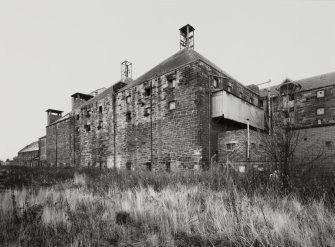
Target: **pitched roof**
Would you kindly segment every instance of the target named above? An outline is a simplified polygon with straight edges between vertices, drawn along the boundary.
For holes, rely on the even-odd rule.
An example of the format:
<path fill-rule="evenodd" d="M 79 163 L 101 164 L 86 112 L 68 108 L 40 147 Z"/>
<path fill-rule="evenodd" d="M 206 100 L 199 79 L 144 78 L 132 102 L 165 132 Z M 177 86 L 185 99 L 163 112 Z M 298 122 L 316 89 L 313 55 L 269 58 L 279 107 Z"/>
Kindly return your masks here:
<path fill-rule="evenodd" d="M 163 75 L 180 67 L 199 60 L 209 65 L 227 76 L 232 77 L 225 72 L 212 62 L 191 48 L 184 48 L 168 58 L 147 72 L 138 78 L 130 84 L 119 91 L 123 91 L 127 89 L 142 83 L 151 79 L 157 76 Z M 236 82 L 238 80 L 233 78 Z"/>
<path fill-rule="evenodd" d="M 36 142 L 33 142 L 25 147 L 18 152 L 20 153 L 35 151 L 38 151 L 39 149 L 38 141 L 34 141 Z"/>
<path fill-rule="evenodd" d="M 293 81 L 293 82 L 297 83 L 301 85 L 301 90 L 299 91 L 305 91 L 313 89 L 325 87 L 333 85 L 335 85 L 335 72 L 331 72 L 324 74 L 315 76 L 302 79 Z M 270 87 L 271 95 L 276 95 L 278 94 L 278 90 L 277 90 L 281 84 L 277 84 L 279 85 L 272 86 Z M 265 89 L 260 90 L 260 95 L 264 98 L 267 94 L 267 88 L 263 88 Z"/>

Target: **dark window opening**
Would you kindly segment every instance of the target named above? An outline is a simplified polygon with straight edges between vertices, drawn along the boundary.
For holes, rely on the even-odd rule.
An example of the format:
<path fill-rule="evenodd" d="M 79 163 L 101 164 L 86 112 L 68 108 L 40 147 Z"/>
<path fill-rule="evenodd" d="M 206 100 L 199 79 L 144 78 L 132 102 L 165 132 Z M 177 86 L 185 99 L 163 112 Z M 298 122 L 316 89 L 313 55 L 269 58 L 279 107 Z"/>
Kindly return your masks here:
<path fill-rule="evenodd" d="M 289 101 L 293 101 L 295 99 L 295 95 L 294 94 L 290 94 L 289 97 Z"/>
<path fill-rule="evenodd" d="M 80 128 L 78 126 L 76 129 L 77 134 L 78 133 L 80 133 Z"/>
<path fill-rule="evenodd" d="M 168 81 L 168 87 L 171 88 L 177 87 L 176 86 L 176 80 L 174 79 L 172 79 Z"/>
<path fill-rule="evenodd" d="M 148 171 L 152 171 L 152 167 L 151 162 L 147 162 L 146 164 L 146 168 Z"/>
<path fill-rule="evenodd" d="M 289 112 L 287 111 L 283 111 L 284 118 L 289 118 Z"/>
<path fill-rule="evenodd" d="M 144 109 L 144 116 L 149 116 L 151 113 L 151 109 L 152 108 L 148 107 Z"/>
<path fill-rule="evenodd" d="M 87 111 L 86 113 L 86 117 L 89 118 L 91 116 L 90 111 Z"/>
<path fill-rule="evenodd" d="M 86 123 L 85 128 L 87 132 L 91 131 L 91 125 L 89 124 L 87 124 Z"/>
<path fill-rule="evenodd" d="M 236 145 L 236 143 L 228 143 L 227 145 L 226 143 L 227 150 L 234 150 L 234 149 Z"/>
<path fill-rule="evenodd" d="M 171 163 L 170 162 L 166 162 L 166 171 L 169 172 L 171 171 Z"/>
<path fill-rule="evenodd" d="M 76 116 L 76 120 L 79 120 L 80 119 L 80 115 L 78 113 Z"/>
<path fill-rule="evenodd" d="M 146 96 L 146 97 L 151 95 L 151 89 L 152 88 L 149 87 L 145 88 L 144 96 Z"/>
<path fill-rule="evenodd" d="M 132 166 L 131 162 L 127 162 L 126 164 L 126 168 L 127 170 L 131 170 L 131 164 Z"/>
<path fill-rule="evenodd" d="M 96 127 L 100 130 L 103 126 L 103 121 L 99 121 L 98 127 Z"/>
<path fill-rule="evenodd" d="M 326 147 L 332 147 L 333 146 L 333 142 L 331 141 L 326 141 L 325 144 Z"/>
<path fill-rule="evenodd" d="M 103 107 L 101 106 L 99 106 L 99 113 L 102 113 L 103 111 Z"/>
<path fill-rule="evenodd" d="M 304 141 L 307 141 L 307 138 L 305 136 Z"/>
<path fill-rule="evenodd" d="M 259 102 L 259 107 L 264 107 L 264 102 L 265 101 L 261 100 Z"/>
<path fill-rule="evenodd" d="M 132 113 L 128 112 L 126 114 L 126 121 L 129 122 L 131 121 L 131 114 Z"/>

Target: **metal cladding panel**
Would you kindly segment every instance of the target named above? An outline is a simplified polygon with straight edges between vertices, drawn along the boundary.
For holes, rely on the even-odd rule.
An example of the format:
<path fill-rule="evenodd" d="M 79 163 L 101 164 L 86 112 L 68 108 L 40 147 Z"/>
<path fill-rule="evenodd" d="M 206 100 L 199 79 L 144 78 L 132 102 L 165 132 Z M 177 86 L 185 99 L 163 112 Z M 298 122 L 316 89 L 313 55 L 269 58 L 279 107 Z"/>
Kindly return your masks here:
<path fill-rule="evenodd" d="M 247 124 L 247 118 L 251 126 L 261 129 L 264 129 L 264 111 L 261 109 L 252 105 L 249 103 L 225 91 L 215 92 L 212 96 L 212 117 L 222 117 L 242 123 Z"/>

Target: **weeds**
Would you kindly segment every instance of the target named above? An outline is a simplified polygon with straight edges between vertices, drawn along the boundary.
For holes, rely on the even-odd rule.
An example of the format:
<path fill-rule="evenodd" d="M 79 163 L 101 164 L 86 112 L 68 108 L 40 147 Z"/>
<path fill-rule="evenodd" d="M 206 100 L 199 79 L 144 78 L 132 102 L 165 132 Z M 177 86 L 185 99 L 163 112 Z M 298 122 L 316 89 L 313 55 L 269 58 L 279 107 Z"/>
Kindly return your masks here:
<path fill-rule="evenodd" d="M 264 181 L 257 186 L 254 180 L 248 188 L 248 176 L 227 180 L 224 174 L 217 172 L 201 172 L 150 174 L 142 172 L 114 171 L 99 171 L 91 169 L 83 169 L 74 174 L 73 180 L 67 179 L 69 173 L 61 178 L 61 182 L 52 186 L 40 187 L 36 185 L 0 192 L 0 244 L 4 246 L 335 246 L 335 213 L 326 200 L 326 193 L 321 197 L 312 197 L 308 200 L 303 200 L 298 192 L 289 194 L 281 194 L 279 189 Z"/>

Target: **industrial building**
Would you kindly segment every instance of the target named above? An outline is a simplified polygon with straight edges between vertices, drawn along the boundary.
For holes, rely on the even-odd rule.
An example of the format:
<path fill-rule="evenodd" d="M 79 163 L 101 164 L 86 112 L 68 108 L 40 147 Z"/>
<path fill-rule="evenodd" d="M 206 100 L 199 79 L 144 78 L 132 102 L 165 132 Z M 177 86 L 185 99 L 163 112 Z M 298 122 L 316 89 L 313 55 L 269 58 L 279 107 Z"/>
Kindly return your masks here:
<path fill-rule="evenodd" d="M 261 90 L 255 85 L 245 86 L 206 58 L 194 50 L 194 29 L 190 24 L 180 28 L 180 50 L 138 78 L 132 79 L 132 63 L 126 61 L 121 64 L 121 79 L 108 88 L 99 89 L 89 94 L 77 92 L 71 96 L 72 110 L 64 116 L 62 111 L 50 109 L 47 110 L 46 136 L 39 139 L 39 156 L 42 164 L 53 166 L 68 166 L 79 167 L 86 166 L 129 169 L 130 170 L 141 169 L 163 171 L 209 168 L 214 157 L 219 162 L 225 162 L 229 156 L 230 162 L 236 162 L 242 166 L 246 164 L 264 164 L 274 162 L 262 150 L 262 143 L 255 137 L 260 133 L 268 136 L 271 125 L 271 117 L 281 88 L 292 80 L 287 80 L 278 86 Z M 315 77 L 294 82 L 302 86 L 294 99 L 286 98 L 291 105 L 288 109 L 288 116 L 294 115 L 294 121 L 301 124 L 300 129 L 307 129 L 305 144 L 314 145 L 325 144 L 329 153 L 335 152 L 333 137 L 335 133 L 335 72 L 323 76 Z M 302 155 L 303 148 L 297 152 Z M 236 151 L 232 157 L 231 151 Z"/>

